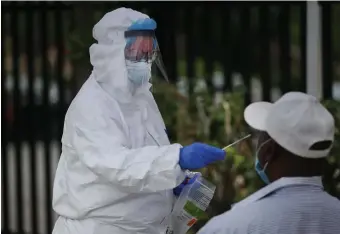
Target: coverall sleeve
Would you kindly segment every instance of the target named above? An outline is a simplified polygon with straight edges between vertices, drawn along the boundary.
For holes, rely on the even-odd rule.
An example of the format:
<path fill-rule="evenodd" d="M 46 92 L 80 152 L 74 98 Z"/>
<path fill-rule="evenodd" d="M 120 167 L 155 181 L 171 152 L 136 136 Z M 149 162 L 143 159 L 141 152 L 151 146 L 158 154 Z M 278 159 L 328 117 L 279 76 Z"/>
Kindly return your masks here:
<path fill-rule="evenodd" d="M 148 146 L 130 150 L 126 144 L 127 142 L 121 127 L 112 120 L 109 124 L 102 119 L 99 121 L 93 121 L 89 124 L 78 122 L 74 124 L 75 129 L 73 139 L 73 145 L 79 158 L 93 173 L 106 182 L 111 183 L 130 193 L 153 192 L 172 189 L 179 185 L 184 180 L 185 172 L 179 167 L 179 152 L 182 145 L 174 144 L 163 146 Z"/>

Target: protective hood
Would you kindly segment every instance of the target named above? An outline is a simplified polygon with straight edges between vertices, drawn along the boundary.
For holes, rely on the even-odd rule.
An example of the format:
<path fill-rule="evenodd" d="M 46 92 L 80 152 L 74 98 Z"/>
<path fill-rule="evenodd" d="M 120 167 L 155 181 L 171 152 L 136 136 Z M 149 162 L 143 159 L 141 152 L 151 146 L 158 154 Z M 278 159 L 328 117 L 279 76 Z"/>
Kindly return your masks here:
<path fill-rule="evenodd" d="M 136 20 L 149 18 L 149 16 L 134 10 L 126 8 L 119 8 L 104 15 L 104 17 L 93 27 L 93 37 L 98 41 L 90 47 L 90 59 L 93 66 L 93 74 L 95 79 L 104 90 L 112 97 L 120 102 L 130 102 L 133 98 L 133 93 L 148 92 L 151 86 L 150 82 L 144 85 L 133 92 L 133 88 L 131 82 L 128 80 L 125 59 L 124 50 L 126 43 L 124 33 Z"/>

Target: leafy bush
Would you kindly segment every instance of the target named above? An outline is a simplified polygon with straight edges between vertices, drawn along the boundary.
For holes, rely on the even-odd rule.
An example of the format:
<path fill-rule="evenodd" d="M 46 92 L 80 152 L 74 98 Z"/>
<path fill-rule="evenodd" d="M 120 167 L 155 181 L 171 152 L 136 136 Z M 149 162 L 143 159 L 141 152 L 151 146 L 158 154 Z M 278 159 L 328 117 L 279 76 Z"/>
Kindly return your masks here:
<path fill-rule="evenodd" d="M 176 87 L 169 84 L 158 84 L 154 91 L 154 95 L 164 119 L 166 125 L 172 142 L 179 142 L 184 145 L 190 144 L 195 141 L 201 141 L 221 148 L 248 134 L 248 130 L 243 119 L 243 113 L 244 105 L 242 92 L 228 93 L 224 95 L 222 103 L 214 103 L 214 99 L 210 97 L 207 93 L 200 93 L 191 96 L 190 100 L 178 94 Z M 262 184 L 258 178 L 253 168 L 252 149 L 252 145 L 250 140 L 241 141 L 237 146 L 226 149 L 228 156 L 224 162 L 209 166 L 200 171 L 205 178 L 217 185 L 215 195 L 211 204 L 207 211 L 209 217 L 217 215 L 229 210 L 231 204 L 242 199 L 260 188 Z M 197 230 L 208 220 L 200 220 L 192 229 Z"/>
<path fill-rule="evenodd" d="M 335 138 L 333 147 L 329 157 L 329 167 L 324 178 L 324 184 L 327 191 L 332 195 L 340 199 L 340 143 L 340 103 L 339 101 L 331 100 L 327 100 L 323 103 L 332 114 L 335 120 Z"/>
<path fill-rule="evenodd" d="M 176 86 L 168 84 L 158 84 L 154 89 L 154 95 L 158 104 L 168 130 L 171 142 L 179 142 L 184 145 L 190 144 L 195 141 L 201 141 L 221 148 L 248 134 L 249 130 L 244 122 L 243 116 L 244 104 L 244 96 L 242 91 L 223 94 L 223 100 L 219 103 L 214 103 L 214 99 L 206 93 L 193 94 L 189 99 L 182 96 L 177 92 Z M 201 171 L 204 177 L 216 185 L 216 190 L 215 195 L 211 204 L 207 211 L 208 216 L 207 220 L 200 220 L 190 231 L 194 233 L 204 225 L 209 218 L 217 215 L 229 210 L 232 204 L 246 197 L 259 189 L 263 186 L 254 169 L 253 150 L 252 143 L 250 138 L 233 147 L 227 149 L 228 157 L 224 162 L 209 166 Z M 340 136 L 339 132 L 340 114 L 340 103 L 335 101 L 325 101 L 326 106 L 334 116 L 336 123 L 336 137 L 334 147 L 329 158 L 330 166 L 324 179 L 324 183 L 326 188 L 331 194 L 340 198 L 340 159 L 339 155 L 340 149 Z"/>

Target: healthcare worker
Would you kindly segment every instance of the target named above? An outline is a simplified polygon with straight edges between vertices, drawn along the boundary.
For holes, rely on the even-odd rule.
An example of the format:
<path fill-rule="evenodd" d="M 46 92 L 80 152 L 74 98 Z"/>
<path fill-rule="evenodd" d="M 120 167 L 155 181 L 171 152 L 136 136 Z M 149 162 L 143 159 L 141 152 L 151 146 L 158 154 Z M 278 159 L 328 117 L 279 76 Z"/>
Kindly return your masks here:
<path fill-rule="evenodd" d="M 315 97 L 299 92 L 290 92 L 282 96 L 276 103 L 260 102 L 251 104 L 245 109 L 244 116 L 247 123 L 253 128 L 259 131 L 259 137 L 256 149 L 254 168 L 266 186 L 233 206 L 231 210 L 214 218 L 204 227 L 200 230 L 198 234 L 322 234 L 331 234 L 340 233 L 340 201 L 326 192 L 322 184 L 322 176 L 324 175 L 327 163 L 327 157 L 333 145 L 335 128 L 333 117 L 328 111 Z"/>
<path fill-rule="evenodd" d="M 164 234 L 167 227 L 167 219 L 173 207 L 175 192 L 178 196 L 185 180 L 185 170 L 199 169 L 225 157 L 223 150 L 201 143 L 196 143 L 183 147 L 179 144 L 170 144 L 168 139 L 163 121 L 150 89 L 151 65 L 156 64 L 163 75 L 166 76 L 155 36 L 156 22 L 144 14 L 130 9 L 121 8 L 106 14 L 94 27 L 93 35 L 97 42 L 90 47 L 90 55 L 93 68 L 92 73 L 72 102 L 66 114 L 62 139 L 62 153 L 55 176 L 53 195 L 53 208 L 59 216 L 53 231 L 54 234 Z"/>

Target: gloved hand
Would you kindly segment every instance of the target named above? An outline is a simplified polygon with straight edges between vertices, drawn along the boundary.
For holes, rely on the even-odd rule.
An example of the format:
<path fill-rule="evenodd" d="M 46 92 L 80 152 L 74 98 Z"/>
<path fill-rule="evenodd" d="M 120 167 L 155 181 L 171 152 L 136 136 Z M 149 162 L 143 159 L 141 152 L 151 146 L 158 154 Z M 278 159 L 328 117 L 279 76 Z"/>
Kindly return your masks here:
<path fill-rule="evenodd" d="M 218 148 L 206 144 L 200 143 L 194 143 L 192 144 L 184 147 L 180 149 L 180 153 L 179 162 L 180 167 L 185 170 L 186 169 L 193 170 L 202 168 L 208 165 L 217 161 L 222 160 L 225 158 L 226 152 Z"/>
<path fill-rule="evenodd" d="M 186 177 L 185 179 L 180 185 L 173 189 L 173 191 L 174 195 L 178 196 L 180 195 L 182 191 L 185 186 L 193 184 L 197 178 L 202 174 L 200 173 L 195 174 L 192 178 L 191 178 L 187 176 Z"/>

